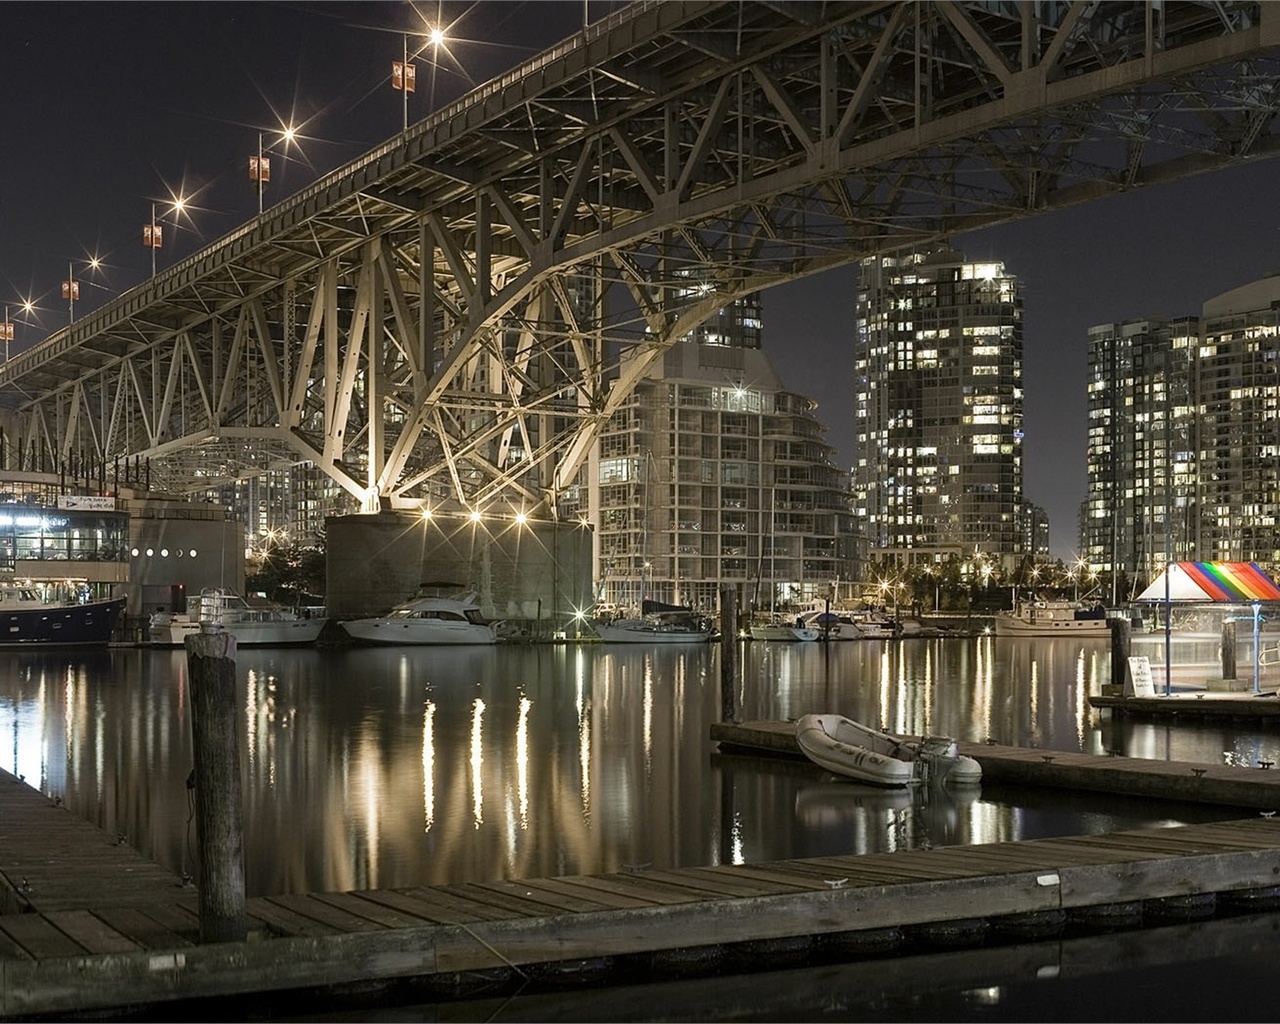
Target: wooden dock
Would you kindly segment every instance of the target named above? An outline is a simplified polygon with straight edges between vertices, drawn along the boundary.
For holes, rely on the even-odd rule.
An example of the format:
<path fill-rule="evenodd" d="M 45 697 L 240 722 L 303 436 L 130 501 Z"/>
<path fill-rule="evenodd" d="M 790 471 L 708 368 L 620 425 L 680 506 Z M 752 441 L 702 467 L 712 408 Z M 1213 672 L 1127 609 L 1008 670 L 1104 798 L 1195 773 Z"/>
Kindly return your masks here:
<path fill-rule="evenodd" d="M 33 791 L 0 774 L 0 823 L 11 834 L 20 813 L 34 815 L 43 832 L 25 842 L 7 839 L 0 849 L 0 868 L 24 913 L 0 914 L 0 1017 L 108 1011 L 167 1002 L 418 978 L 447 979 L 467 972 L 500 970 L 533 977 L 536 965 L 563 967 L 617 960 L 650 964 L 655 978 L 683 952 L 709 962 L 717 950 L 772 958 L 779 943 L 814 945 L 847 960 L 898 933 L 933 934 L 1068 920 L 1119 905 L 1137 913 L 1221 899 L 1271 908 L 1280 902 L 1280 819 L 1254 815 L 1226 823 L 1011 843 L 755 863 L 362 891 L 250 898 L 247 941 L 199 945 L 196 893 L 188 886 Z M 63 835 L 92 852 L 54 865 Z M 1030 750 L 1025 762 L 1038 772 L 1056 764 Z M 31 889 L 20 894 L 13 882 L 21 870 Z M 77 875 L 56 889 L 52 875 Z M 48 875 L 34 873 L 47 859 Z"/>
<path fill-rule="evenodd" d="M 1088 700 L 1091 707 L 1108 710 L 1115 714 L 1149 717 L 1227 718 L 1280 722 L 1280 700 L 1273 689 L 1256 695 L 1251 692 L 1234 692 L 1176 691 L 1168 695 L 1145 696 L 1141 697 L 1106 694 L 1089 696 Z"/>
<path fill-rule="evenodd" d="M 959 743 L 960 753 L 976 758 L 982 766 L 984 781 L 1052 787 L 1254 809 L 1267 812 L 1280 810 L 1280 769 L 1265 761 L 1254 768 L 1220 764 L 1199 764 L 1006 746 L 993 743 Z M 711 725 L 711 737 L 724 750 L 805 759 L 796 742 L 794 722 L 752 721 L 741 723 L 718 723 Z"/>

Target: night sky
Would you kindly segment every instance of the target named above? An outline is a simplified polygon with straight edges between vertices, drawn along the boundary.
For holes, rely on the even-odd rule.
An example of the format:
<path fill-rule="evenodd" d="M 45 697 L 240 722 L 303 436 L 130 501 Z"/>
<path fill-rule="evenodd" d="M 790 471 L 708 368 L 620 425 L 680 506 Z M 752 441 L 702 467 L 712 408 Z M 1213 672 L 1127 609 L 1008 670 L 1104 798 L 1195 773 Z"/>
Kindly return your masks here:
<path fill-rule="evenodd" d="M 154 200 L 166 211 L 171 196 L 196 194 L 196 210 L 165 238 L 158 260 L 161 269 L 244 222 L 258 207 L 246 167 L 263 130 L 269 147 L 282 123 L 304 124 L 302 150 L 273 160 L 268 205 L 387 139 L 401 128 L 401 95 L 389 86 L 390 61 L 400 58 L 403 29 L 415 27 L 414 7 L 401 3 L 6 3 L 0 35 L 0 93 L 4 98 L 6 146 L 0 169 L 0 303 L 18 323 L 15 350 L 34 344 L 68 321 L 58 289 L 71 261 L 82 287 L 77 316 L 146 278 L 152 254 L 140 242 Z M 1204 300 L 1280 268 L 1280 165 L 1273 160 L 1157 187 L 957 238 L 952 244 L 972 258 L 1001 260 L 1023 281 L 1025 298 L 1026 495 L 1050 512 L 1054 555 L 1075 557 L 1077 509 L 1084 496 L 1086 339 L 1089 326 L 1136 317 L 1197 315 Z M 851 359 L 856 272 L 844 269 L 771 290 L 764 295 L 765 341 L 789 387 L 817 399 L 841 466 L 852 464 Z M 421 60 L 411 120 L 569 35 L 583 24 L 581 1 L 443 3 L 457 65 L 432 70 Z M 593 22 L 621 5 L 596 1 L 586 8 Z M 435 1 L 415 5 L 421 22 L 435 21 Z M 28 296 L 39 306 L 34 318 L 20 314 Z M 93 254 L 104 260 L 98 272 L 84 266 Z"/>

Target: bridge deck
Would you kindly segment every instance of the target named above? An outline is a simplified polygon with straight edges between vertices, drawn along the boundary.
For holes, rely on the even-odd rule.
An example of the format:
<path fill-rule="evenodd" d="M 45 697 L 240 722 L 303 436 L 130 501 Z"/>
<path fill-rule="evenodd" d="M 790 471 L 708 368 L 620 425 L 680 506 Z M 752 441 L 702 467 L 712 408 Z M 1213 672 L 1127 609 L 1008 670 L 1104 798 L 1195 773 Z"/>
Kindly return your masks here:
<path fill-rule="evenodd" d="M 1254 817 L 1225 823 L 1011 843 L 691 868 L 642 870 L 596 875 L 250 898 L 247 941 L 199 945 L 196 894 L 170 877 L 151 891 L 120 898 L 112 882 L 136 877 L 132 865 L 81 862 L 83 905 L 76 907 L 69 888 L 57 896 L 32 889 L 30 913 L 0 914 L 0 1016 L 50 1014 L 377 980 L 652 954 L 749 942 L 864 935 L 883 929 L 922 928 L 1016 915 L 1084 912 L 1089 908 L 1223 892 L 1271 893 L 1280 867 L 1280 819 Z M 0 779 L 0 811 L 24 802 L 40 795 Z M 1028 763 L 1047 766 L 1033 750 Z M 47 814 L 72 817 L 45 804 Z M 117 848 L 100 832 L 99 845 Z"/>

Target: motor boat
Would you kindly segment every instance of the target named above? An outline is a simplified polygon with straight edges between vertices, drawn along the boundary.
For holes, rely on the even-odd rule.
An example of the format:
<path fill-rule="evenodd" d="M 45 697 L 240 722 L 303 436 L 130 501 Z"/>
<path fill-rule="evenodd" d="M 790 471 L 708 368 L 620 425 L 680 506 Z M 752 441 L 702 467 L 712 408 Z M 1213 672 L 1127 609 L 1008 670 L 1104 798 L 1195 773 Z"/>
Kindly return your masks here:
<path fill-rule="evenodd" d="M 68 646 L 107 645 L 124 610 L 126 599 L 122 597 L 99 600 L 91 600 L 85 590 L 71 597 L 56 597 L 53 591 L 33 583 L 15 583 L 0 584 L 0 646 Z"/>
<path fill-rule="evenodd" d="M 365 643 L 384 645 L 438 645 L 495 644 L 497 640 L 496 624 L 486 621 L 480 610 L 477 594 L 451 585 L 423 584 L 413 598 L 396 606 L 387 615 L 349 620 L 341 623 L 342 628 L 355 640 Z"/>
<path fill-rule="evenodd" d="M 641 617 L 591 622 L 591 628 L 607 643 L 674 643 L 707 642 L 714 637 L 714 624 L 710 618 L 696 613 L 690 608 L 646 600 L 642 604 Z"/>
<path fill-rule="evenodd" d="M 1018 601 L 1014 609 L 997 612 L 994 618 L 994 634 L 1001 637 L 1029 637 L 1066 636 L 1080 638 L 1105 638 L 1110 636 L 1110 626 L 1105 607 L 1101 605 L 1086 606 L 1075 601 L 1026 599 Z"/>
<path fill-rule="evenodd" d="M 200 632 L 202 620 L 216 622 L 222 630 L 234 636 L 238 646 L 271 646 L 302 645 L 314 643 L 328 621 L 324 616 L 312 617 L 276 603 L 256 598 L 248 599 L 226 588 L 212 588 L 187 598 L 186 611 L 178 613 L 163 611 L 152 614 L 148 627 L 148 642 L 153 647 L 183 647 L 186 637 Z"/>
<path fill-rule="evenodd" d="M 959 754 L 956 742 L 953 738 L 928 736 L 917 739 L 897 738 L 836 714 L 810 714 L 798 718 L 796 725 L 797 742 L 807 758 L 834 773 L 881 786 L 900 787 L 929 782 L 945 782 L 955 784 L 973 784 L 981 781 L 981 766 L 975 759 Z"/>
<path fill-rule="evenodd" d="M 817 629 L 820 637 L 830 640 L 882 639 L 896 639 L 919 631 L 919 624 L 864 610 L 813 609 L 801 616 L 804 625 Z"/>
<path fill-rule="evenodd" d="M 803 624 L 803 621 L 787 622 L 779 618 L 775 618 L 767 622 L 753 624 L 748 627 L 749 636 L 753 640 L 784 641 L 816 641 L 820 635 L 820 629 L 813 626 Z"/>

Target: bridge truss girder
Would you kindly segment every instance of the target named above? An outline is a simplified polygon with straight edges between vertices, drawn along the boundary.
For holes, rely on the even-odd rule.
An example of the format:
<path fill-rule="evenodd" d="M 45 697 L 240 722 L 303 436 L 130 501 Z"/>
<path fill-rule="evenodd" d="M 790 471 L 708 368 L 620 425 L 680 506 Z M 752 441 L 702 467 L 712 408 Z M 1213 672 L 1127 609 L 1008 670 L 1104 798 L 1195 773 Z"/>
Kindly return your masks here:
<path fill-rule="evenodd" d="M 81 464 L 143 455 L 160 487 L 192 493 L 281 466 L 311 461 L 369 509 L 449 503 L 474 509 L 496 502 L 549 511 L 574 480 L 600 428 L 668 347 L 737 296 L 863 258 L 1278 152 L 1280 10 L 1258 3 L 740 3 L 675 1 L 634 5 L 417 125 L 181 264 L 10 361 L 0 371 L 10 463 L 18 451 Z"/>

